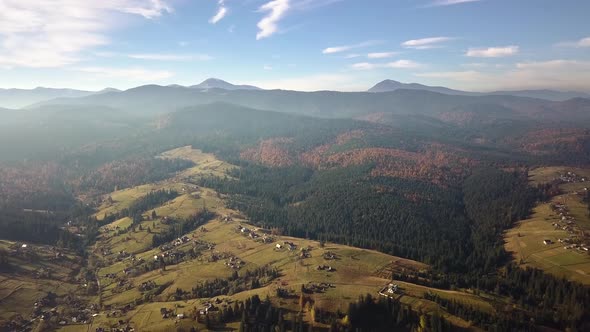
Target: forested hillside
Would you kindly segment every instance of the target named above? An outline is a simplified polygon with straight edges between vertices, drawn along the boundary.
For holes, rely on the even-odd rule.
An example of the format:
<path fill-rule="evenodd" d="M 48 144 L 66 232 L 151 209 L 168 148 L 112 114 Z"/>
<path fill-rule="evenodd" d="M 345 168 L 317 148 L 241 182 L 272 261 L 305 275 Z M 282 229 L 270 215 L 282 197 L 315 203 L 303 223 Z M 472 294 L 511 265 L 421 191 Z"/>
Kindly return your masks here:
<path fill-rule="evenodd" d="M 525 328 L 520 322 L 534 320 L 535 325 L 559 328 L 588 328 L 588 288 L 535 270 L 525 270 L 511 264 L 511 256 L 504 250 L 503 233 L 519 220 L 527 217 L 537 202 L 548 198 L 548 192 L 528 185 L 530 168 L 548 164 L 587 166 L 590 161 L 590 136 L 585 125 L 586 100 L 559 103 L 514 97 L 461 97 L 401 90 L 371 100 L 373 94 L 320 93 L 304 94 L 281 91 L 231 91 L 241 105 L 218 102 L 202 105 L 173 105 L 185 90 L 175 90 L 166 107 L 184 107 L 157 115 L 165 100 L 150 100 L 143 89 L 88 97 L 102 106 L 46 106 L 40 121 L 32 121 L 42 110 L 32 110 L 3 132 L 10 136 L 21 129 L 26 139 L 0 143 L 3 153 L 0 168 L 0 229 L 4 239 L 75 249 L 82 257 L 98 241 L 112 236 L 114 253 L 105 250 L 92 258 L 91 267 L 81 273 L 94 284 L 98 265 L 118 264 L 113 271 L 123 270 L 125 276 L 144 273 L 150 276 L 168 264 L 177 265 L 185 259 L 220 260 L 216 253 L 205 259 L 201 256 L 214 245 L 194 240 L 216 214 L 206 209 L 209 203 L 218 211 L 238 211 L 252 224 L 273 236 L 288 236 L 369 249 L 428 264 L 428 270 L 399 269 L 379 273 L 389 278 L 436 290 L 472 294 L 492 303 L 493 312 L 449 301 L 434 294 L 419 296 L 433 306 L 442 307 L 454 317 L 484 328 L 505 327 Z M 396 315 L 383 318 L 390 326 L 418 324 L 430 318 L 428 325 L 444 330 L 445 321 L 382 302 L 372 305 L 364 300 L 351 307 L 349 324 L 370 329 L 371 325 L 355 314 L 368 308 L 394 310 Z M 164 157 L 160 153 L 184 146 L 189 151 L 203 150 L 195 162 L 190 156 Z M 195 243 L 189 254 L 171 251 L 170 242 Z M 176 296 L 180 299 L 199 295 L 183 284 Z M 226 99 L 214 88 L 205 98 Z M 174 294 L 165 283 L 154 288 Z M 136 112 L 148 102 L 155 103 L 143 113 Z M 254 290 L 251 279 L 235 279 L 249 282 L 244 291 Z M 118 294 L 130 285 L 114 287 L 114 298 Z M 326 314 L 335 324 L 345 317 Z M 119 116 L 116 107 L 134 108 Z M 501 310 L 503 304 L 515 305 L 512 310 Z M 153 293 L 140 299 L 153 302 Z M 229 281 L 216 277 L 220 286 Z M 152 287 L 151 280 L 141 287 Z"/>

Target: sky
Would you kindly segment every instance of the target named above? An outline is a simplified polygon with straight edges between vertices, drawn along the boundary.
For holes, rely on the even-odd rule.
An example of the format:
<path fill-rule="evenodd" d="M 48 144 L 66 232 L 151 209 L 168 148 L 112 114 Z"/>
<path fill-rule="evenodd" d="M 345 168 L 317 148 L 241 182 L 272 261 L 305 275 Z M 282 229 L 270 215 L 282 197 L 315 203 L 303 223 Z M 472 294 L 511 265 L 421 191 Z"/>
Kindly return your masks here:
<path fill-rule="evenodd" d="M 70 0 L 0 0 L 0 88 L 62 87 L 93 90 L 109 87 L 124 89 L 147 84 L 169 84 L 192 85 L 212 76 L 238 84 L 251 84 L 269 89 L 363 91 L 384 79 L 443 86 L 471 91 L 534 89 L 572 90 L 590 92 L 590 1 L 586 0 L 108 0 L 92 1 Z"/>

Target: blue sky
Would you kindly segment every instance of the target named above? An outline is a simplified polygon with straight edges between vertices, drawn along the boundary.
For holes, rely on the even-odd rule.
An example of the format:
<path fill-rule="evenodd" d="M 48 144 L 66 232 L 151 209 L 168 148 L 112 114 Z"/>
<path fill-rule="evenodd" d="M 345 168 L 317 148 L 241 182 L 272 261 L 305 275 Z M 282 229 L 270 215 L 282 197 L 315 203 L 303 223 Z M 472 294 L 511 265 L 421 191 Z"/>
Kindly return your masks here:
<path fill-rule="evenodd" d="M 0 87 L 32 88 L 38 86 L 100 89 L 108 86 L 123 89 L 145 84 L 196 84 L 209 77 L 218 77 L 234 83 L 253 84 L 266 88 L 357 91 L 366 89 L 381 80 L 390 79 L 478 91 L 549 88 L 564 90 L 590 91 L 590 1 L 584 0 L 112 0 L 90 1 L 68 0 L 1 0 L 0 5 Z"/>

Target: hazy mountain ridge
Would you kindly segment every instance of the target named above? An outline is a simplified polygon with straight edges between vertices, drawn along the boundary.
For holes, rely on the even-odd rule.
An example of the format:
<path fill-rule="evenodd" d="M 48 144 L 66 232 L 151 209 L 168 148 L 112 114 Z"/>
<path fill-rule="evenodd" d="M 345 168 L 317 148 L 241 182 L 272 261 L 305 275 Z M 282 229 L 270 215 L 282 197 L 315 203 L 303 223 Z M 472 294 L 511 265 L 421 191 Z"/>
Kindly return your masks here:
<path fill-rule="evenodd" d="M 419 114 L 432 116 L 456 110 L 466 111 L 473 105 L 477 105 L 477 112 L 485 112 L 481 105 L 497 105 L 511 109 L 514 113 L 550 119 L 555 118 L 555 109 L 563 109 L 562 103 L 533 98 L 504 95 L 465 96 L 418 90 L 399 89 L 395 91 L 379 93 L 359 92 L 339 92 L 329 91 L 307 92 L 280 90 L 227 90 L 219 89 L 197 90 L 192 88 L 146 85 L 120 92 L 110 92 L 78 98 L 61 98 L 40 103 L 31 107 L 54 104 L 67 105 L 101 105 L 123 110 L 137 115 L 148 116 L 154 114 L 163 114 L 187 107 L 218 102 L 227 102 L 251 108 L 329 118 L 352 118 L 374 113 L 386 112 L 398 114 Z M 581 98 L 576 102 L 569 102 L 569 111 L 580 115 L 575 121 L 590 117 L 581 111 L 590 100 Z M 558 120 L 563 121 L 570 120 L 566 117 Z"/>
<path fill-rule="evenodd" d="M 21 108 L 36 103 L 57 98 L 78 98 L 94 94 L 98 92 L 70 89 L 58 89 L 38 87 L 34 89 L 0 89 L 0 107 L 13 108 Z"/>
<path fill-rule="evenodd" d="M 235 85 L 226 81 L 220 79 L 214 78 L 209 78 L 199 84 L 195 85 L 189 86 L 190 88 L 201 89 L 214 89 L 235 90 L 263 90 L 255 86 L 249 85 Z"/>
<path fill-rule="evenodd" d="M 368 90 L 368 92 L 378 93 L 395 91 L 401 89 L 407 89 L 428 91 L 454 95 L 473 96 L 496 95 L 507 95 L 520 97 L 533 98 L 555 101 L 563 101 L 574 98 L 590 98 L 590 94 L 581 92 L 571 91 L 559 91 L 546 89 L 538 90 L 516 90 L 512 91 L 508 90 L 488 92 L 474 92 L 457 90 L 439 86 L 429 86 L 417 83 L 404 83 L 389 79 L 380 82 Z"/>

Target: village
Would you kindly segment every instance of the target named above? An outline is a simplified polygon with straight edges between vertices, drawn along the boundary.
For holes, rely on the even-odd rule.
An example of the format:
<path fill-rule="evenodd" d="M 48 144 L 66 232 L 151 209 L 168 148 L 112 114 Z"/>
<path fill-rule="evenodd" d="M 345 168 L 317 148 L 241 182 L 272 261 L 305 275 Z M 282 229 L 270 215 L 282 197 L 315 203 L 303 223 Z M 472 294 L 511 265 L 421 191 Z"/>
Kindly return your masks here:
<path fill-rule="evenodd" d="M 552 223 L 556 230 L 559 229 L 567 232 L 570 236 L 566 238 L 559 238 L 557 242 L 565 244 L 564 249 L 569 250 L 573 249 L 582 252 L 590 253 L 590 246 L 586 244 L 589 239 L 587 237 L 587 233 L 577 225 L 576 220 L 570 213 L 568 207 L 565 203 L 560 202 L 549 205 L 550 207 L 559 217 L 559 221 Z M 549 245 L 554 243 L 552 239 L 544 239 L 542 244 Z"/>
<path fill-rule="evenodd" d="M 590 253 L 590 248 L 588 232 L 579 225 L 579 221 L 573 216 L 567 203 L 568 197 L 573 195 L 575 199 L 583 200 L 588 194 L 588 187 L 582 188 L 584 189 L 565 194 L 558 202 L 550 203 L 550 209 L 556 215 L 558 220 L 551 225 L 557 230 L 562 230 L 568 233 L 569 236 L 565 238 L 560 238 L 556 241 L 562 243 L 565 250 L 576 250 L 581 253 Z M 588 179 L 571 171 L 558 174 L 560 175 L 554 180 L 560 183 L 586 183 Z M 550 245 L 554 244 L 553 239 L 543 239 L 543 245 Z"/>

